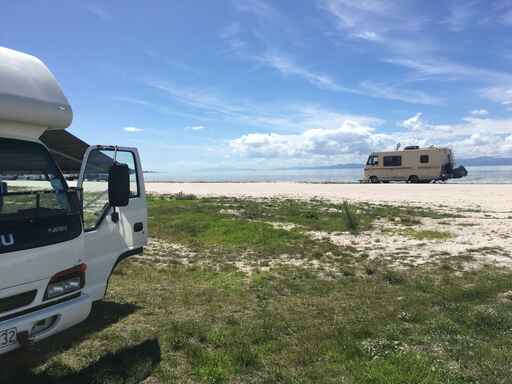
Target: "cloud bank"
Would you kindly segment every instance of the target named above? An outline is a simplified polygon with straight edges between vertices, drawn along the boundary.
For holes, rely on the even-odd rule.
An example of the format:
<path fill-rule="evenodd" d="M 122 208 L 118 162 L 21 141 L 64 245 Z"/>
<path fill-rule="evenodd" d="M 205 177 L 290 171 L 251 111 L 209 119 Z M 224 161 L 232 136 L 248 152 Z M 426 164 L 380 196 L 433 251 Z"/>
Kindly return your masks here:
<path fill-rule="evenodd" d="M 512 119 L 495 119 L 481 117 L 486 114 L 478 109 L 477 118 L 473 115 L 456 124 L 433 124 L 427 121 L 420 112 L 398 123 L 399 129 L 393 132 L 383 132 L 377 127 L 357 121 L 346 119 L 339 126 L 309 129 L 300 134 L 254 133 L 246 134 L 228 142 L 232 151 L 244 158 L 275 160 L 280 159 L 312 160 L 321 163 L 338 161 L 349 162 L 362 160 L 372 151 L 393 149 L 398 142 L 405 146 L 415 144 L 423 146 L 435 145 L 454 148 L 458 157 L 473 157 L 489 155 L 512 156 Z"/>

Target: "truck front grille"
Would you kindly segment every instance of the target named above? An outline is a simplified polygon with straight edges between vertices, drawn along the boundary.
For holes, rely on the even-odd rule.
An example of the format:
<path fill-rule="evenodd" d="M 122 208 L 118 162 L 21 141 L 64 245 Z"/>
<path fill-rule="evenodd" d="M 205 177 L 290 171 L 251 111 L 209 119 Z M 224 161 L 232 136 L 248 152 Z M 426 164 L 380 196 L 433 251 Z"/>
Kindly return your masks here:
<path fill-rule="evenodd" d="M 31 304 L 34 300 L 37 294 L 37 290 L 33 290 L 5 298 L 0 298 L 0 313 L 8 312 L 16 309 L 24 307 Z"/>

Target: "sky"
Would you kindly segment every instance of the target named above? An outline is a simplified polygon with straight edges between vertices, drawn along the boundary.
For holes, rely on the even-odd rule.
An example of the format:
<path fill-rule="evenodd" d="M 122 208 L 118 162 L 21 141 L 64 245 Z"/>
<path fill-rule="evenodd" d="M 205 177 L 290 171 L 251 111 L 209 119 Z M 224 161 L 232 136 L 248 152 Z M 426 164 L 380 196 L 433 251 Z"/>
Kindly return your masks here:
<path fill-rule="evenodd" d="M 512 1 L 334 0 L 248 0 L 184 1 L 0 0 L 0 45 L 38 56 L 46 63 L 58 79 L 76 114 L 70 131 L 91 144 L 114 144 L 138 147 L 146 170 L 173 172 L 214 168 L 267 168 L 361 162 L 371 151 L 393 148 L 398 144 L 440 145 L 453 147 L 458 158 L 512 155 Z"/>

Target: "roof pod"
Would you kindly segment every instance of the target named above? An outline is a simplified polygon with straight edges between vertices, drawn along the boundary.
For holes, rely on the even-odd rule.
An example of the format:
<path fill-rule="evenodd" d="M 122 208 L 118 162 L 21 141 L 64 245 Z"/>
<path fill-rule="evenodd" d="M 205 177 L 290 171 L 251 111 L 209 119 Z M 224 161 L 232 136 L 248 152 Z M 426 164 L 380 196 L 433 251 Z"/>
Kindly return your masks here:
<path fill-rule="evenodd" d="M 0 46 L 0 121 L 10 121 L 46 127 L 52 129 L 65 129 L 71 124 L 73 117 L 72 109 L 68 101 L 54 76 L 42 61 L 33 56 L 6 48 Z"/>

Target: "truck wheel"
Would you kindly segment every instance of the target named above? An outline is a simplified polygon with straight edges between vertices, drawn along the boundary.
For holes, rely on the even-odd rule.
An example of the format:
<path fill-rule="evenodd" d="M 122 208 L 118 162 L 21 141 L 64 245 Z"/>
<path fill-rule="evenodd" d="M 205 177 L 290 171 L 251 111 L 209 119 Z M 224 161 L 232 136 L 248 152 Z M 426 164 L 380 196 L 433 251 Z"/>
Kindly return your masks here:
<path fill-rule="evenodd" d="M 375 184 L 380 183 L 380 182 L 377 176 L 371 176 L 369 180 L 370 180 L 370 183 Z"/>
<path fill-rule="evenodd" d="M 411 175 L 408 180 L 409 183 L 418 183 L 420 182 L 419 177 L 415 175 Z"/>

